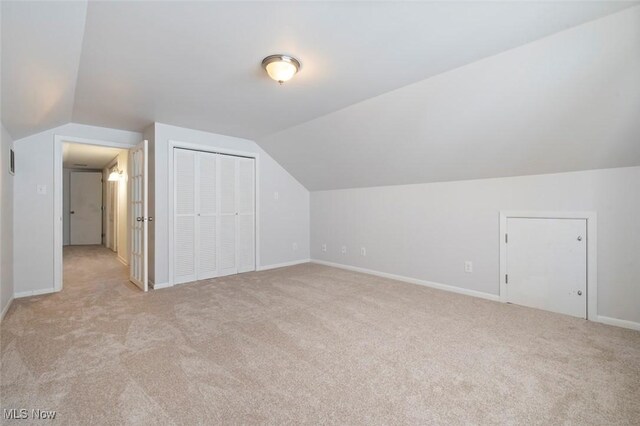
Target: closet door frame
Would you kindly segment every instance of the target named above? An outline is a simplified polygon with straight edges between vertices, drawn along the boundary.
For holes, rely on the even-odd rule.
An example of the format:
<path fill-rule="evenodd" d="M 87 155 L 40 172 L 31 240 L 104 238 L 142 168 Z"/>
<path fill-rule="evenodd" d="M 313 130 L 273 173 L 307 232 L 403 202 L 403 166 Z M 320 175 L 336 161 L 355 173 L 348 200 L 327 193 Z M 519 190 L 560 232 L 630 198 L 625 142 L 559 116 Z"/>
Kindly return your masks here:
<path fill-rule="evenodd" d="M 169 267 L 167 284 L 161 283 L 156 284 L 157 287 L 171 286 L 175 285 L 174 278 L 174 269 L 175 255 L 174 250 L 175 238 L 174 231 L 175 233 L 174 215 L 175 217 L 174 192 L 174 149 L 185 149 L 204 152 L 250 158 L 254 159 L 254 172 L 255 222 L 255 270 L 260 270 L 260 214 L 259 210 L 260 202 L 260 172 L 260 161 L 258 153 L 233 150 L 217 146 L 197 144 L 175 140 L 169 140 L 167 153 L 168 163 L 168 219 L 169 223 L 168 230 L 168 246 L 169 254 L 168 262 Z M 156 256 L 155 263 L 163 261 L 157 257 L 157 251 Z"/>

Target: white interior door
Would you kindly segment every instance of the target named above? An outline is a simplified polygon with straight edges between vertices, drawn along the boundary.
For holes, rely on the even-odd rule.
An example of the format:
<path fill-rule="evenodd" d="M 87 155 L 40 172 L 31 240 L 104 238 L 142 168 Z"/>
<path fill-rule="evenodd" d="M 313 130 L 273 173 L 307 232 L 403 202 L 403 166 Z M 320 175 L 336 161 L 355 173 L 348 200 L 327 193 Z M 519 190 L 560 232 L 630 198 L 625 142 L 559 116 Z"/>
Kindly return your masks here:
<path fill-rule="evenodd" d="M 70 245 L 98 245 L 102 243 L 102 172 L 70 172 Z"/>
<path fill-rule="evenodd" d="M 248 158 L 237 158 L 238 165 L 237 168 L 238 177 L 237 184 L 237 226 L 238 230 L 237 235 L 237 251 L 238 273 L 246 272 L 255 270 L 255 172 L 254 159 Z"/>
<path fill-rule="evenodd" d="M 196 158 L 196 171 L 197 175 L 196 186 L 196 202 L 197 214 L 196 218 L 197 274 L 197 280 L 213 278 L 217 276 L 217 267 L 218 209 L 218 187 L 217 169 L 218 155 L 199 151 Z"/>
<path fill-rule="evenodd" d="M 579 317 L 586 318 L 587 294 L 587 248 L 586 219 L 521 218 L 507 218 L 508 243 L 506 245 L 507 254 L 507 301 L 513 303 Z"/>
<path fill-rule="evenodd" d="M 175 149 L 174 154 L 174 280 L 176 284 L 197 280 L 196 266 L 196 152 L 191 150 Z"/>
<path fill-rule="evenodd" d="M 150 219 L 148 216 L 148 142 L 144 140 L 134 148 L 130 150 L 130 174 L 129 178 L 130 186 L 130 207 L 129 209 L 131 216 L 130 273 L 130 280 L 144 291 L 148 291 L 148 224 Z"/>
<path fill-rule="evenodd" d="M 220 194 L 219 199 L 220 203 L 218 248 L 219 258 L 219 276 L 229 275 L 238 273 L 237 250 L 237 208 L 236 204 L 237 172 L 237 157 L 222 155 L 218 155 L 219 180 L 219 185 L 218 189 Z"/>

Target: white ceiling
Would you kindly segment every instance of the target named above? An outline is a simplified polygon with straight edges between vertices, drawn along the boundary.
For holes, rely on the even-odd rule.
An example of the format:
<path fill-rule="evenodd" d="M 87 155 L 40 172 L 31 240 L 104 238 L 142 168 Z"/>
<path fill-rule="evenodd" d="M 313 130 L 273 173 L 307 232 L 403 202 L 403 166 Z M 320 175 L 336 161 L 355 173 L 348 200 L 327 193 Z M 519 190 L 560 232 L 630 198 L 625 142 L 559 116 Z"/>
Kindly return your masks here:
<path fill-rule="evenodd" d="M 1 1 L 0 6 L 2 15 L 1 30 L 1 101 L 2 123 L 10 134 L 16 139 L 67 123 L 71 121 L 87 6 L 86 2 L 21 2 Z"/>
<path fill-rule="evenodd" d="M 63 167 L 70 168 L 102 169 L 108 165 L 124 150 L 116 148 L 83 144 L 65 142 L 63 145 Z"/>
<path fill-rule="evenodd" d="M 408 86 L 362 102 L 259 140 L 259 144 L 310 190 L 320 190 L 525 175 L 640 165 L 640 6 L 638 6 Z"/>
<path fill-rule="evenodd" d="M 89 2 L 3 2 L 2 55 L 2 122 L 15 139 L 68 121 L 138 131 L 155 121 L 248 138 L 267 135 L 318 117 L 363 100 L 627 7 L 627 2 L 296 2 Z M 279 52 L 293 54 L 303 62 L 302 72 L 282 88 L 267 78 L 259 66 L 262 57 Z"/>
<path fill-rule="evenodd" d="M 339 167 L 361 170 L 376 164 L 377 159 L 347 155 L 343 149 L 354 133 L 385 120 L 375 108 L 359 121 L 345 123 L 337 130 L 317 124 L 335 125 L 322 119 L 348 107 L 361 105 L 384 94 L 567 29 L 618 12 L 639 2 L 592 1 L 352 2 L 88 2 L 24 2 L 2 1 L 2 124 L 17 139 L 70 121 L 139 132 L 154 121 L 256 140 L 309 189 L 337 187 L 331 180 L 299 171 L 301 164 L 308 165 L 308 154 L 317 150 L 334 161 L 325 165 L 316 160 L 308 170 Z M 300 58 L 303 70 L 283 87 L 268 79 L 260 67 L 261 58 L 274 53 L 288 53 Z M 452 173 L 410 173 L 380 183 L 449 179 Z M 339 186 L 369 185 L 375 181 L 349 177 L 360 172 L 344 172 Z M 354 143 L 353 151 L 377 152 L 377 141 Z M 271 137 L 275 134 L 296 135 L 296 141 Z M 471 167 L 468 176 L 485 176 Z M 429 154 L 437 162 L 441 147 Z M 416 146 L 406 143 L 403 148 L 409 153 Z M 498 148 L 489 141 L 487 149 Z M 387 138 L 385 144 L 398 144 Z"/>

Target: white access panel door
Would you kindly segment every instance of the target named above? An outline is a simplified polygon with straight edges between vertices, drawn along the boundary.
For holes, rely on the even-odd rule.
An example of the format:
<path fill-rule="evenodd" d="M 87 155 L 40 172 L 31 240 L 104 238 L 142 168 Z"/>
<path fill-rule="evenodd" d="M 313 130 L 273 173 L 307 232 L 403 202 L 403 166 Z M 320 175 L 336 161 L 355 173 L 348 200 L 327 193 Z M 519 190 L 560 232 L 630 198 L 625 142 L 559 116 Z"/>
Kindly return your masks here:
<path fill-rule="evenodd" d="M 219 230 L 218 247 L 219 259 L 218 276 L 224 276 L 238 273 L 237 250 L 237 208 L 236 204 L 237 194 L 237 174 L 238 164 L 237 157 L 222 155 L 218 155 L 218 168 L 219 172 L 218 177 L 219 187 L 218 185 L 220 207 L 219 214 Z"/>
<path fill-rule="evenodd" d="M 217 159 L 218 155 L 212 153 L 198 152 L 196 158 L 196 196 L 197 220 L 196 224 L 197 276 L 198 280 L 213 278 L 217 276 L 217 266 L 218 210 Z"/>
<path fill-rule="evenodd" d="M 237 168 L 238 175 L 237 186 L 237 250 L 238 272 L 241 273 L 255 270 L 255 175 L 254 159 L 248 158 L 237 158 L 238 165 Z"/>
<path fill-rule="evenodd" d="M 519 218 L 507 218 L 508 241 L 506 245 L 507 267 L 507 302 L 574 316 L 586 319 L 587 313 L 587 225 L 585 219 Z"/>
<path fill-rule="evenodd" d="M 130 201 L 129 210 L 131 217 L 130 270 L 130 280 L 145 292 L 148 290 L 148 224 L 150 219 L 148 216 L 148 141 L 144 140 L 129 152 L 130 176 L 129 175 L 130 190 Z"/>
<path fill-rule="evenodd" d="M 174 242 L 175 246 L 174 253 L 174 280 L 176 284 L 197 280 L 196 257 L 196 162 L 197 152 L 189 150 L 174 149 Z"/>
<path fill-rule="evenodd" d="M 98 245 L 102 243 L 102 172 L 71 172 L 69 189 L 70 203 L 70 245 Z"/>

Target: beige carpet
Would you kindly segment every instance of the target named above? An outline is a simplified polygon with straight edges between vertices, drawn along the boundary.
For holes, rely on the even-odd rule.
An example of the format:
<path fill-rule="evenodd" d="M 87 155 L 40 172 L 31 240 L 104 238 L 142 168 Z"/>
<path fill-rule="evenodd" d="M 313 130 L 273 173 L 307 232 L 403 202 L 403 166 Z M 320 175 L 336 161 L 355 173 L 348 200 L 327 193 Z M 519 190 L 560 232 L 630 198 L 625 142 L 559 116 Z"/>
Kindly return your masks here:
<path fill-rule="evenodd" d="M 65 249 L 65 288 L 60 294 L 16 300 L 1 326 L 2 407 L 56 410 L 59 424 L 311 424 L 640 424 L 640 333 L 522 307 L 502 304 L 336 269 L 311 264 L 184 285 L 143 294 L 127 282 L 125 269 L 106 249 L 95 247 Z"/>

